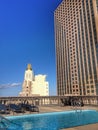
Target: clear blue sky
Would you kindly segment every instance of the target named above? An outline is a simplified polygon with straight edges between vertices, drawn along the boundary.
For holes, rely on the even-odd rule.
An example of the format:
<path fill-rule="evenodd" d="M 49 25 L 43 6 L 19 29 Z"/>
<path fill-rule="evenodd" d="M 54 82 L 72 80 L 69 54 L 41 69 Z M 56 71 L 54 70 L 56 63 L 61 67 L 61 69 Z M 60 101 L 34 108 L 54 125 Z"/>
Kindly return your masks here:
<path fill-rule="evenodd" d="M 24 78 L 24 74 L 26 67 L 28 63 L 31 63 L 35 75 L 40 74 L 46 74 L 47 76 L 47 81 L 49 81 L 50 91 L 50 95 L 56 95 L 56 73 L 55 56 L 55 52 L 54 31 L 54 11 L 61 2 L 63 0 L 0 0 L 0 96 L 18 96 L 18 93 L 21 91 L 22 87 L 22 83 Z"/>

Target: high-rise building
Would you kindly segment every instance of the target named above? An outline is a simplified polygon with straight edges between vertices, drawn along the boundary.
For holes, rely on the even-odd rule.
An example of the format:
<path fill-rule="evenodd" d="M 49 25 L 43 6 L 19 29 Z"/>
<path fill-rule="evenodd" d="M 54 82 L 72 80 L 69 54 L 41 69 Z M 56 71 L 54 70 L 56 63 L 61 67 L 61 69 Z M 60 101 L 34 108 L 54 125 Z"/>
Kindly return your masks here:
<path fill-rule="evenodd" d="M 25 72 L 24 79 L 22 87 L 22 92 L 20 92 L 19 96 L 49 96 L 49 84 L 46 80 L 46 75 L 40 75 L 42 74 L 38 75 L 34 75 L 31 65 L 32 64 L 28 64 L 27 68 Z"/>
<path fill-rule="evenodd" d="M 56 56 L 57 76 L 57 94 L 60 95 L 98 95 L 98 0 L 63 0 L 59 6 L 57 8 L 54 13 L 55 27 L 55 40 Z"/>

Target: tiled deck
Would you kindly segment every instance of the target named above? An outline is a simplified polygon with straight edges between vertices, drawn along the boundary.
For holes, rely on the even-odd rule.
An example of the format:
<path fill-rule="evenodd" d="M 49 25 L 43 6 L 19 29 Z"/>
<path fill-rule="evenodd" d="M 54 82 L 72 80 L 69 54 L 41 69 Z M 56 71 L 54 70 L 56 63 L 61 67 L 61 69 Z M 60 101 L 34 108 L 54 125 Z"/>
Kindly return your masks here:
<path fill-rule="evenodd" d="M 98 130 L 98 122 L 97 124 L 93 124 L 82 126 L 70 128 L 66 129 L 61 129 L 64 130 Z"/>

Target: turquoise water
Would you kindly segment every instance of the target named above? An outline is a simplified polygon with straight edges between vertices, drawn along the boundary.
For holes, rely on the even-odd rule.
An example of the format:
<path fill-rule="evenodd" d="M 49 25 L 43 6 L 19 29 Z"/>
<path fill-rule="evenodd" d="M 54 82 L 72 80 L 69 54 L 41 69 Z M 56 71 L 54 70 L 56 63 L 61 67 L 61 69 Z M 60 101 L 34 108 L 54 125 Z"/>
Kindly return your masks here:
<path fill-rule="evenodd" d="M 73 111 L 57 112 L 41 114 L 34 114 L 19 116 L 11 116 L 6 118 L 10 120 L 9 127 L 8 126 L 7 130 L 60 130 L 60 129 L 72 127 L 77 126 L 89 124 L 93 123 L 97 123 L 98 121 L 98 112 L 94 110 L 84 110 L 80 111 Z"/>

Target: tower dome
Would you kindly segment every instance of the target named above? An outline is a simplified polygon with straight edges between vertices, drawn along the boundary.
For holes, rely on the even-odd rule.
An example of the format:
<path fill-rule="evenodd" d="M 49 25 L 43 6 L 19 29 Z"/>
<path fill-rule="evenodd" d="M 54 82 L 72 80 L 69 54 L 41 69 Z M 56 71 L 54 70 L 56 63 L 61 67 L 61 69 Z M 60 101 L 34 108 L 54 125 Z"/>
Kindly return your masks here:
<path fill-rule="evenodd" d="M 32 70 L 32 68 L 31 64 L 28 64 L 27 66 L 27 70 Z"/>

